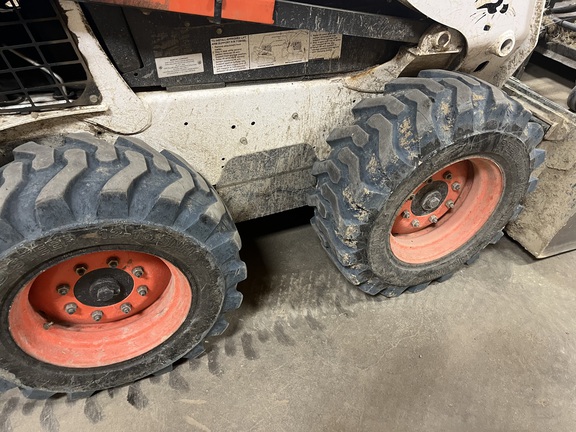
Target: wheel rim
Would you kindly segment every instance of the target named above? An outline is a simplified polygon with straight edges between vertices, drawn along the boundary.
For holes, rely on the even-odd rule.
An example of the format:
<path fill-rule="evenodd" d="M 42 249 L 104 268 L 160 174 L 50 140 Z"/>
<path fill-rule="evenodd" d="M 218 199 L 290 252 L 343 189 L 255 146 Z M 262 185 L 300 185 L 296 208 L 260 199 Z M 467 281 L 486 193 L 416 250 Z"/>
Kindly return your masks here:
<path fill-rule="evenodd" d="M 104 366 L 129 360 L 147 352 L 160 345 L 177 331 L 188 315 L 192 302 L 192 295 L 190 283 L 180 270 L 166 260 L 152 255 L 129 251 L 105 251 L 76 256 L 53 266 L 28 283 L 15 297 L 9 313 L 10 333 L 17 345 L 26 353 L 39 360 L 58 366 L 84 368 Z"/>
<path fill-rule="evenodd" d="M 397 213 L 390 235 L 391 250 L 399 260 L 411 264 L 423 264 L 437 260 L 458 250 L 477 234 L 490 218 L 499 204 L 504 188 L 505 180 L 502 170 L 493 160 L 483 157 L 475 157 L 459 161 L 446 166 L 436 172 L 410 194 Z"/>

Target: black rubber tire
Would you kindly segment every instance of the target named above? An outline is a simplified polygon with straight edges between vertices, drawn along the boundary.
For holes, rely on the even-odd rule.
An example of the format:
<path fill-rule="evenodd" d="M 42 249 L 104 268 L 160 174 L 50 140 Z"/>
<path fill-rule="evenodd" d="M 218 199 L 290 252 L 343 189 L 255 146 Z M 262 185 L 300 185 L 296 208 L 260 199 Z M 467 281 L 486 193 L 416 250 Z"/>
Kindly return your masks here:
<path fill-rule="evenodd" d="M 543 136 L 542 128 L 530 120 L 532 114 L 497 88 L 470 76 L 452 72 L 431 70 L 421 72 L 417 78 L 400 78 L 385 86 L 384 96 L 363 100 L 353 110 L 357 121 L 354 125 L 336 129 L 327 140 L 332 148 L 328 159 L 315 163 L 313 173 L 317 179 L 317 188 L 309 195 L 309 204 L 316 208 L 312 223 L 332 261 L 349 281 L 368 294 L 394 297 L 409 289 L 413 292 L 423 289 L 432 281 L 446 279 L 465 263 L 471 263 L 482 249 L 502 236 L 505 225 L 520 213 L 523 196 L 536 187 L 537 179 L 530 174 L 544 161 L 544 151 L 535 148 Z M 444 165 L 479 154 L 496 162 L 505 175 L 505 186 L 500 202 L 490 218 L 477 232 L 473 238 L 457 250 L 435 261 L 422 264 L 408 264 L 397 259 L 390 247 L 389 233 L 400 207 L 415 188 Z"/>
<path fill-rule="evenodd" d="M 46 398 L 56 393 L 66 393 L 74 397 L 86 397 L 97 391 L 127 384 L 147 376 L 169 370 L 176 359 L 196 357 L 203 352 L 202 341 L 208 336 L 221 334 L 227 326 L 222 314 L 239 306 L 243 297 L 235 288 L 246 276 L 245 264 L 239 259 L 240 239 L 230 215 L 212 187 L 183 160 L 166 151 L 159 153 L 137 139 L 119 138 L 113 146 L 84 133 L 66 137 L 63 147 L 53 148 L 29 142 L 14 149 L 14 161 L 0 168 L 0 390 L 18 386 L 29 398 Z M 11 303 L 18 291 L 44 269 L 77 254 L 107 249 L 122 249 L 140 251 L 166 259 L 178 268 L 189 280 L 192 292 L 192 305 L 183 323 L 173 335 L 152 350 L 135 358 L 108 366 L 89 368 L 65 368 L 41 362 L 24 353 L 13 340 L 8 325 L 8 314 Z"/>
<path fill-rule="evenodd" d="M 570 110 L 574 112 L 576 112 L 576 87 L 572 89 L 567 99 L 567 105 Z"/>

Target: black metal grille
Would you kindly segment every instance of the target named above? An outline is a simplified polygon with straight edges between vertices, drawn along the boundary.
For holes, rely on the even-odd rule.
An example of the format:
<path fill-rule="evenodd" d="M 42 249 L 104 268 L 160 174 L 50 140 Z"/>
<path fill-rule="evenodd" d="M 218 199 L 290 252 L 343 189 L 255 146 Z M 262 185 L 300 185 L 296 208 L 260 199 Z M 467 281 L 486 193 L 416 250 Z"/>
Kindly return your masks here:
<path fill-rule="evenodd" d="M 98 104 L 100 95 L 73 38 L 64 21 L 60 10 L 53 0 L 0 0 L 0 114 L 39 111 L 75 106 Z"/>

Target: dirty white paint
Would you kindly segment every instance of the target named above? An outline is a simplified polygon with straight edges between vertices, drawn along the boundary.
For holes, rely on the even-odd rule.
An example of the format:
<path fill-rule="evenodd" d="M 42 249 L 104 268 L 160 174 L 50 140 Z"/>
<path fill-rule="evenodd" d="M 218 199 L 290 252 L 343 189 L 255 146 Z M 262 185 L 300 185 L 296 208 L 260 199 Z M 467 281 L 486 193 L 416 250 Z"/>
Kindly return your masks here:
<path fill-rule="evenodd" d="M 459 70 L 472 73 L 482 64 L 488 60 L 488 65 L 474 75 L 501 86 L 529 54 L 536 44 L 541 22 L 545 0 L 457 0 L 441 1 L 419 0 L 401 0 L 437 22 L 460 31 L 465 38 L 468 46 L 468 52 Z"/>
<path fill-rule="evenodd" d="M 137 135 L 151 145 L 168 149 L 177 153 L 187 160 L 213 183 L 218 183 L 223 165 L 233 157 L 304 143 L 314 147 L 318 156 L 322 158 L 326 157 L 329 150 L 326 139 L 331 130 L 337 126 L 352 122 L 351 107 L 365 95 L 343 88 L 341 79 L 318 80 L 263 84 L 250 86 L 234 86 L 218 89 L 199 90 L 191 92 L 151 92 L 138 94 L 150 108 L 152 115 L 152 124 L 147 130 Z"/>

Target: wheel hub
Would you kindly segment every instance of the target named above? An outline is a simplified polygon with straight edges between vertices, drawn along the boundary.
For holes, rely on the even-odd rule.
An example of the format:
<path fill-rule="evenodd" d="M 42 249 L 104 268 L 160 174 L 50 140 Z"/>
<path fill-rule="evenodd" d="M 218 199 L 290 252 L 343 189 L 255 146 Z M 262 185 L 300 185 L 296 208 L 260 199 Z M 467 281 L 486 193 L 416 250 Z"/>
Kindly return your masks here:
<path fill-rule="evenodd" d="M 432 181 L 428 180 L 427 184 L 415 194 L 410 206 L 413 214 L 419 216 L 424 216 L 436 210 L 446 199 L 449 189 L 447 184 L 443 181 Z"/>
<path fill-rule="evenodd" d="M 431 211 L 435 210 L 441 204 L 442 200 L 442 195 L 439 191 L 434 191 L 428 194 L 427 194 L 422 203 L 422 206 L 424 210 Z"/>
<path fill-rule="evenodd" d="M 86 305 L 95 307 L 112 305 L 122 301 L 128 297 L 132 291 L 134 286 L 134 281 L 128 273 L 122 270 L 115 268 L 101 268 L 87 273 L 79 279 L 74 288 L 74 295 L 78 301 Z"/>
<path fill-rule="evenodd" d="M 441 223 L 443 218 L 456 206 L 469 179 L 471 169 L 468 162 L 462 161 L 449 166 L 437 172 L 421 184 L 411 193 L 399 212 L 392 229 L 392 234 L 406 234 L 418 232 Z"/>

